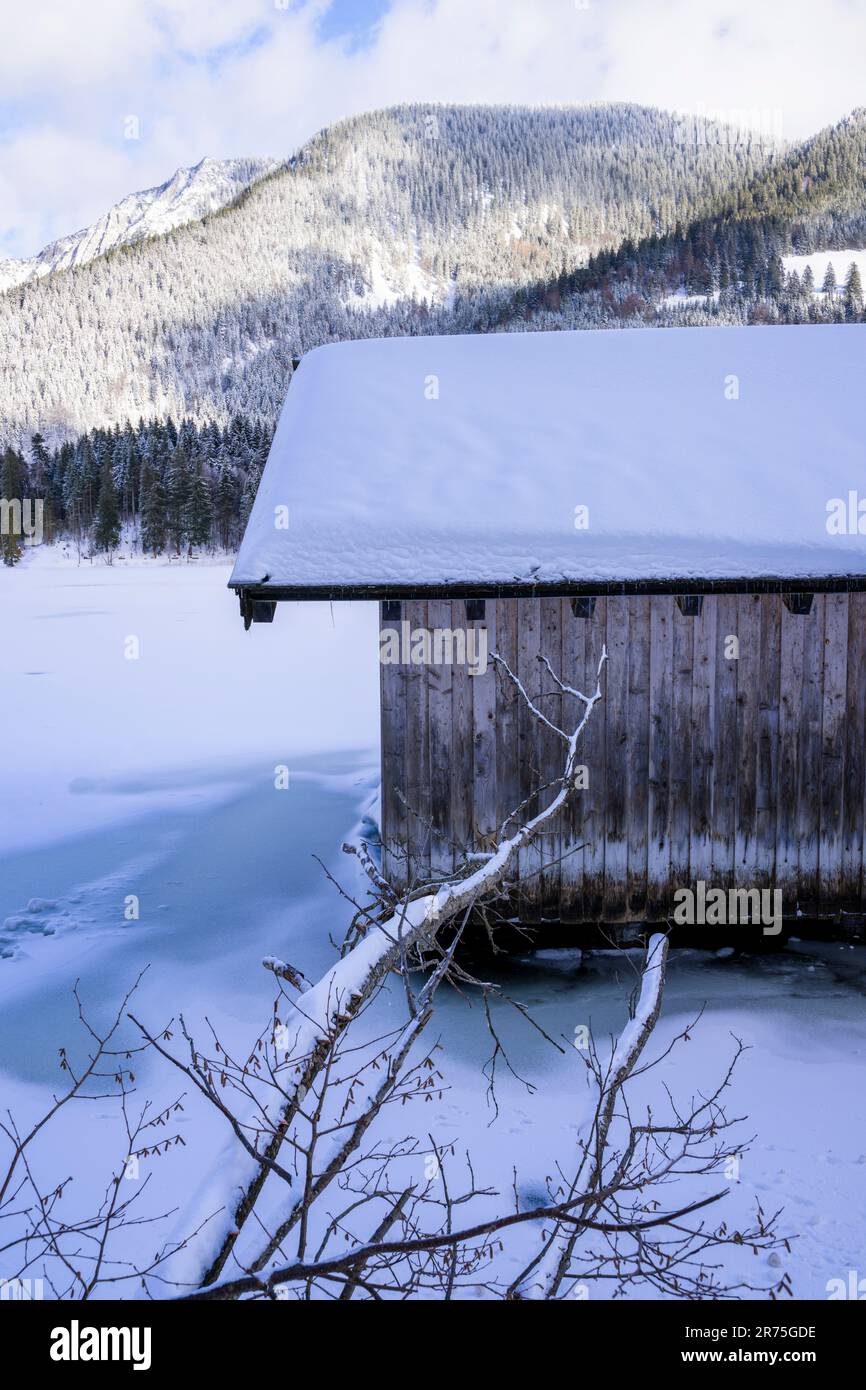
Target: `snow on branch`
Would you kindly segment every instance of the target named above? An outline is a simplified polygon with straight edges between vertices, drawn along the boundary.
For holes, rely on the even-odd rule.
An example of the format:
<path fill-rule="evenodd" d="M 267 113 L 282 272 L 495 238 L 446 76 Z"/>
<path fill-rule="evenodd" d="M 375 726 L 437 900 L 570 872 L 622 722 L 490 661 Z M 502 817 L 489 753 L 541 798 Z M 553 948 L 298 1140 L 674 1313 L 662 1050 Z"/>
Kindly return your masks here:
<path fill-rule="evenodd" d="M 563 772 L 553 801 L 510 834 L 477 869 L 439 885 L 436 891 L 399 903 L 385 920 L 376 924 L 311 988 L 292 1004 L 297 1015 L 289 1058 L 297 1067 L 297 1082 L 275 1118 L 274 1133 L 259 1162 L 254 1162 L 214 1257 L 201 1280 L 206 1285 L 218 1278 L 259 1196 L 287 1132 L 297 1116 L 300 1102 L 323 1066 L 334 1043 L 389 972 L 406 961 L 407 953 L 434 942 L 445 926 L 497 892 L 510 875 L 521 851 L 532 845 L 558 815 L 575 788 L 578 743 L 596 704 L 602 699 L 601 676 L 609 654 L 604 646 L 598 663 L 596 691 L 590 697 L 576 693 L 583 705 L 582 717 L 570 734 L 555 728 L 530 701 L 521 683 L 498 654 L 492 654 L 516 685 L 532 714 L 564 738 L 567 748 Z"/>

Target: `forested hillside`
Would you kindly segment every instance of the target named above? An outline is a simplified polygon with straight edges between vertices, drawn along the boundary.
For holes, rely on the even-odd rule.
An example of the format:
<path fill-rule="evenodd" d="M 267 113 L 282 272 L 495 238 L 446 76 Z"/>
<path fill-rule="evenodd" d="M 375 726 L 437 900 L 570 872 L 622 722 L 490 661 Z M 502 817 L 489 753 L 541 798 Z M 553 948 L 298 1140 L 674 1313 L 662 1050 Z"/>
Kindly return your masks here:
<path fill-rule="evenodd" d="M 238 413 L 271 424 L 287 389 L 291 357 L 323 342 L 367 335 L 488 330 L 508 316 L 513 289 L 547 282 L 586 264 L 591 253 L 672 229 L 677 220 L 709 211 L 730 186 L 765 169 L 771 152 L 762 138 L 694 118 L 622 105 L 556 110 L 416 106 L 372 113 L 327 129 L 299 152 L 286 169 L 256 183 L 237 204 L 205 220 L 15 289 L 0 298 L 0 342 L 5 368 L 0 381 L 0 437 L 21 448 L 36 429 L 50 441 L 144 417 L 228 421 Z"/>
<path fill-rule="evenodd" d="M 858 111 L 754 176 L 729 188 L 711 213 L 682 223 L 666 234 L 627 241 L 590 257 L 586 268 L 513 295 L 508 326 L 595 327 L 608 324 L 652 322 L 656 324 L 847 322 L 863 318 L 863 292 L 860 271 L 851 272 L 852 251 L 866 247 L 866 111 Z M 820 250 L 834 252 L 835 285 L 818 283 L 783 264 L 785 256 L 804 256 Z"/>

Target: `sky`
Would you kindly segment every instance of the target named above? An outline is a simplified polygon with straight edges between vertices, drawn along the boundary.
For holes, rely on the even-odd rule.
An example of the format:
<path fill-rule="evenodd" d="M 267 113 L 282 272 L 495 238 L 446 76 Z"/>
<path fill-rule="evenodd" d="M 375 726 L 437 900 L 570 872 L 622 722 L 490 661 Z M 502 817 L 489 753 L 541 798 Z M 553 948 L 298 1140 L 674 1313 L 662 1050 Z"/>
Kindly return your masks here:
<path fill-rule="evenodd" d="M 129 192 L 164 182 L 177 168 L 210 156 L 288 155 L 324 125 L 357 112 L 407 101 L 578 104 L 596 101 L 630 101 L 727 119 L 796 141 L 866 103 L 866 2 L 860 0 L 648 0 L 35 0 L 2 0 L 0 7 L 0 256 L 24 256 L 89 223 Z"/>

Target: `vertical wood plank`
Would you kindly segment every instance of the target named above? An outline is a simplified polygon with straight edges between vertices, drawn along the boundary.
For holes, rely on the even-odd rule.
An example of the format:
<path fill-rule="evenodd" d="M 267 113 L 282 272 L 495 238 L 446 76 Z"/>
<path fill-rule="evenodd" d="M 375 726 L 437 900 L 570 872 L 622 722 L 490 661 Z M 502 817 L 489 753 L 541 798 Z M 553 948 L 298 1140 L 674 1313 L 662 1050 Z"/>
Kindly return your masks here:
<path fill-rule="evenodd" d="M 842 904 L 849 911 L 862 911 L 864 904 L 863 878 L 864 816 L 866 785 L 866 593 L 850 593 L 848 600 L 848 657 L 846 683 L 846 717 L 842 844 Z"/>
<path fill-rule="evenodd" d="M 518 695 L 513 682 L 497 666 L 495 675 L 496 720 L 495 718 L 497 823 L 500 827 L 520 803 L 519 749 L 518 744 Z M 518 612 L 519 600 L 515 598 L 496 599 L 496 650 L 512 671 L 516 673 L 518 662 Z M 506 828 L 506 834 L 513 833 L 517 821 L 510 820 Z"/>
<path fill-rule="evenodd" d="M 628 600 L 624 597 L 609 597 L 607 605 L 607 639 L 609 658 L 607 669 L 605 764 L 607 781 L 606 812 L 604 903 L 604 919 L 612 923 L 624 921 L 628 912 L 626 895 L 628 855 L 627 787 L 629 747 L 628 712 L 629 662 Z"/>
<path fill-rule="evenodd" d="M 588 787 L 579 794 L 579 808 L 581 815 L 578 825 L 579 838 L 586 846 L 583 851 L 583 868 L 582 921 L 597 922 L 603 918 L 605 885 L 607 770 L 606 755 L 608 708 L 608 681 L 611 664 L 607 662 L 601 674 L 602 699 L 595 707 L 583 733 L 580 746 L 580 762 L 587 767 Z M 599 597 L 592 616 L 584 621 L 584 669 L 583 684 L 579 687 L 584 694 L 591 695 L 597 689 L 598 665 L 607 636 L 607 599 Z"/>
<path fill-rule="evenodd" d="M 650 599 L 650 662 L 649 685 L 647 910 L 650 920 L 664 919 L 672 910 L 670 887 L 670 818 L 671 732 L 673 697 L 673 622 L 672 611 L 675 601 L 670 595 L 656 595 Z"/>
<path fill-rule="evenodd" d="M 713 771 L 711 855 L 713 886 L 728 889 L 734 885 L 737 799 L 738 735 L 738 643 L 738 598 L 735 594 L 706 597 L 705 602 L 713 602 L 717 608 L 716 623 L 716 663 L 715 718 L 713 729 Z"/>
<path fill-rule="evenodd" d="M 496 649 L 496 603 L 488 600 L 485 605 L 485 618 L 467 625 L 467 654 L 470 627 L 487 632 L 487 668 L 484 674 L 470 676 L 473 705 L 473 831 L 476 848 L 480 850 L 492 849 L 498 827 L 496 776 L 497 765 L 496 696 L 496 682 L 495 665 L 489 658 L 489 652 Z M 475 652 L 480 653 L 481 647 L 476 645 Z"/>
<path fill-rule="evenodd" d="M 800 908 L 807 915 L 817 914 L 819 907 L 819 847 L 820 819 L 816 812 L 817 800 L 820 796 L 822 739 L 825 596 L 817 593 L 813 599 L 811 613 L 803 617 L 803 672 L 800 750 L 798 769 L 797 831 L 799 847 Z"/>
<path fill-rule="evenodd" d="M 842 592 L 825 596 L 824 668 L 823 674 L 822 741 L 819 871 L 822 911 L 838 911 L 842 896 L 842 854 L 845 746 L 846 742 L 845 721 L 848 649 L 848 596 Z"/>
<path fill-rule="evenodd" d="M 556 919 L 559 912 L 560 882 L 560 865 L 563 837 L 562 818 L 558 817 L 539 842 L 541 862 L 544 866 L 540 886 L 541 911 L 546 918 Z M 562 676 L 562 607 L 560 598 L 545 597 L 540 600 L 540 652 L 558 678 Z M 566 750 L 562 741 L 550 730 L 541 725 L 538 737 L 538 744 L 542 784 L 559 777 L 563 768 Z M 545 668 L 540 669 L 541 707 L 544 715 L 558 728 L 562 727 L 562 696 L 556 683 Z M 539 809 L 546 809 L 554 798 L 556 789 L 540 794 Z"/>
<path fill-rule="evenodd" d="M 649 764 L 650 623 L 650 600 L 644 596 L 633 596 L 628 599 L 629 656 L 627 714 L 628 728 L 627 805 L 627 859 L 626 914 L 631 921 L 641 920 L 646 916 L 647 886 L 649 797 L 648 792 Z"/>
<path fill-rule="evenodd" d="M 537 704 L 541 691 L 541 665 L 538 659 L 541 646 L 541 611 L 539 598 L 528 597 L 519 599 L 518 624 L 518 677 L 530 700 Z M 518 708 L 518 740 L 521 801 L 534 797 L 527 809 L 532 815 L 539 804 L 534 796 L 540 785 L 538 723 L 521 698 Z M 539 922 L 541 915 L 541 889 L 540 870 L 543 864 L 537 844 L 519 852 L 520 896 L 521 911 L 528 922 Z"/>
<path fill-rule="evenodd" d="M 761 595 L 761 653 L 758 701 L 757 845 L 759 884 L 769 888 L 775 887 L 775 861 L 777 830 L 779 692 L 780 672 L 780 634 L 782 601 L 780 595 Z"/>
<path fill-rule="evenodd" d="M 430 818 L 431 812 L 428 713 L 428 692 L 429 664 L 404 665 L 406 676 L 406 797 L 409 805 L 408 822 L 410 852 L 409 859 L 410 882 L 427 881 L 430 871 Z M 427 605 L 425 600 L 410 600 L 403 604 L 404 617 L 410 623 L 410 634 L 427 627 Z"/>
<path fill-rule="evenodd" d="M 779 758 L 777 836 L 776 843 L 776 884 L 783 892 L 783 908 L 787 915 L 796 912 L 799 887 L 800 855 L 798 816 L 798 791 L 803 715 L 803 675 L 805 616 L 791 613 L 783 604 L 781 615 L 779 730 Z"/>
<path fill-rule="evenodd" d="M 382 864 L 383 874 L 399 893 L 408 887 L 407 841 L 408 828 L 405 808 L 398 793 L 406 794 L 405 743 L 407 713 L 405 695 L 405 670 L 400 664 L 380 664 L 381 763 L 382 769 L 381 810 Z M 380 630 L 395 626 L 383 621 L 381 603 L 379 609 Z"/>
<path fill-rule="evenodd" d="M 451 792 L 452 830 L 455 856 L 460 857 L 472 851 L 473 775 L 472 739 L 473 735 L 472 683 L 465 666 L 452 666 Z M 465 605 L 464 600 L 453 600 L 451 604 L 450 625 L 452 629 L 466 626 Z"/>
<path fill-rule="evenodd" d="M 672 894 L 679 888 L 692 886 L 690 851 L 691 837 L 692 719 L 692 689 L 694 673 L 694 646 L 695 620 L 682 614 L 676 602 L 672 599 L 670 612 L 673 634 L 671 719 L 670 792 L 670 873 Z"/>
<path fill-rule="evenodd" d="M 734 872 L 736 885 L 748 888 L 756 886 L 758 846 L 757 815 L 758 736 L 761 641 L 761 619 L 760 596 L 756 594 L 738 595 L 737 619 L 740 655 L 737 664 L 737 772 L 735 861 Z"/>
<path fill-rule="evenodd" d="M 563 815 L 562 834 L 562 862 L 560 868 L 560 920 L 578 922 L 584 920 L 583 885 L 585 866 L 585 850 L 575 848 L 583 843 L 587 789 L 577 789 Z M 560 618 L 562 637 L 562 678 L 565 683 L 587 694 L 585 682 L 587 620 L 574 615 L 569 597 L 561 601 Z M 570 696 L 564 696 L 562 702 L 563 727 L 569 731 L 577 726 L 584 712 L 581 702 Z M 587 767 L 591 783 L 592 774 L 587 761 L 585 746 L 578 749 L 578 763 Z M 597 706 L 593 718 L 600 712 Z"/>
<path fill-rule="evenodd" d="M 689 620 L 694 624 L 694 661 L 692 691 L 692 753 L 690 870 L 693 882 L 710 882 L 712 877 L 712 856 L 711 833 L 713 814 L 712 794 L 713 788 L 713 750 L 712 733 L 715 715 L 716 657 L 716 631 L 717 607 L 705 599 L 700 615 Z"/>
<path fill-rule="evenodd" d="M 428 673 L 428 704 L 429 758 L 431 797 L 431 836 L 430 855 L 431 871 L 434 877 L 444 877 L 453 870 L 451 773 L 452 767 L 452 699 L 453 665 L 444 662 L 434 663 Z M 427 619 L 431 629 L 451 629 L 451 605 L 449 601 L 429 600 L 427 606 Z"/>

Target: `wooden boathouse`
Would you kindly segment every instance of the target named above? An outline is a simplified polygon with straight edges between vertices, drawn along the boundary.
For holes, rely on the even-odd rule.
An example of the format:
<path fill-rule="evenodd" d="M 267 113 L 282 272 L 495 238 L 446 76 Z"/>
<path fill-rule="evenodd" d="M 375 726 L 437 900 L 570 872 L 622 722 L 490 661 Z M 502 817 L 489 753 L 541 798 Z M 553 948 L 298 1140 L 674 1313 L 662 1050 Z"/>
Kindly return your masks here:
<path fill-rule="evenodd" d="M 396 886 L 441 877 L 464 853 L 489 851 L 509 813 L 528 799 L 533 810 L 562 766 L 562 743 L 530 715 L 500 665 L 459 659 L 460 652 L 499 653 L 552 722 L 577 720 L 540 661 L 586 691 L 606 643 L 605 697 L 587 727 L 582 755 L 588 779 L 558 829 L 521 864 L 517 912 L 523 921 L 624 923 L 668 917 L 678 887 L 781 888 L 786 913 L 833 917 L 866 908 L 866 450 L 862 388 L 866 327 L 817 326 L 540 333 L 351 342 L 318 349 L 304 358 L 291 387 L 231 581 L 246 622 L 270 621 L 281 600 L 377 600 L 380 626 L 383 866 Z"/>

